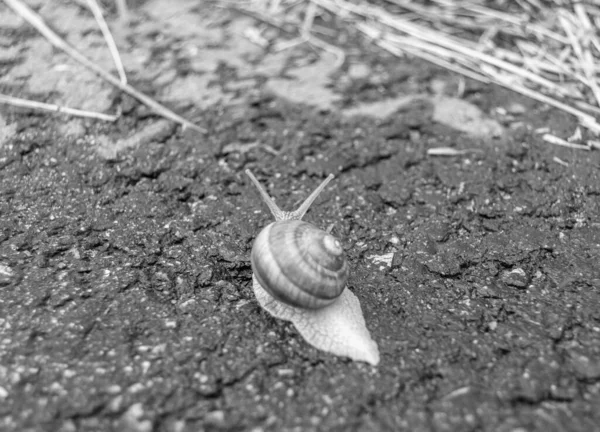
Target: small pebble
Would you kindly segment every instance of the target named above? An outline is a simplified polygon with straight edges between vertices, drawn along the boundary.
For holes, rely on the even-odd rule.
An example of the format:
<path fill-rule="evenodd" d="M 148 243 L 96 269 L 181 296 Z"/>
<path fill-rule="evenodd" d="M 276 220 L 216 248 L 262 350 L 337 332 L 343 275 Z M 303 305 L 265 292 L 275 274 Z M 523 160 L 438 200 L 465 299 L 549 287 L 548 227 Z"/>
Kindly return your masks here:
<path fill-rule="evenodd" d="M 371 70 L 368 65 L 367 65 L 363 63 L 354 63 L 356 64 L 351 64 L 348 69 L 348 74 L 351 78 L 355 79 L 359 79 L 368 77 L 371 72 Z"/>
<path fill-rule="evenodd" d="M 503 272 L 501 278 L 503 282 L 510 286 L 523 289 L 526 288 L 529 282 L 529 278 L 524 270 L 520 268 L 517 268 L 512 270 Z"/>
<path fill-rule="evenodd" d="M 581 378 L 585 380 L 594 381 L 600 379 L 600 364 L 597 360 L 585 355 L 578 353 L 571 352 L 570 357 L 571 363 L 577 375 Z"/>
<path fill-rule="evenodd" d="M 9 266 L 5 264 L 1 263 L 0 264 L 0 287 L 7 286 L 14 282 L 16 278 L 16 272 Z"/>
<path fill-rule="evenodd" d="M 207 413 L 204 419 L 207 424 L 214 426 L 219 428 L 224 427 L 225 423 L 224 416 L 225 418 L 224 412 L 220 410 L 216 411 L 214 411 Z"/>
<path fill-rule="evenodd" d="M 124 413 L 120 419 L 120 426 L 119 430 L 123 431 L 132 432 L 150 432 L 152 429 L 152 422 L 149 420 L 143 419 L 144 413 L 143 407 L 141 403 L 136 403 L 129 407 L 129 409 Z"/>
<path fill-rule="evenodd" d="M 517 103 L 513 103 L 506 107 L 507 112 L 514 115 L 517 115 L 525 113 L 526 109 L 525 108 L 522 104 Z"/>

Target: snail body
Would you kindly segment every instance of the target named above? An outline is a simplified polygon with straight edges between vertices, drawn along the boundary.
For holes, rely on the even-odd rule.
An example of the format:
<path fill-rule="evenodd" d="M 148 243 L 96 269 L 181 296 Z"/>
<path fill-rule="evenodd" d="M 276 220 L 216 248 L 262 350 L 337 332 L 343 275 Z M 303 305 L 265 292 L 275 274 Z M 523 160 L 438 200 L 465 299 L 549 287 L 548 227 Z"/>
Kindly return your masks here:
<path fill-rule="evenodd" d="M 314 201 L 334 176 L 327 177 L 296 211 L 291 212 L 281 211 L 250 171 L 245 171 L 255 185 L 276 220 L 261 230 L 254 243 L 251 254 L 251 261 L 253 272 L 253 289 L 259 304 L 273 316 L 292 322 L 308 343 L 324 351 L 377 365 L 379 361 L 379 353 L 376 343 L 371 339 L 357 298 L 350 290 L 345 289 L 348 278 L 348 265 L 341 243 L 329 233 L 301 219 Z"/>

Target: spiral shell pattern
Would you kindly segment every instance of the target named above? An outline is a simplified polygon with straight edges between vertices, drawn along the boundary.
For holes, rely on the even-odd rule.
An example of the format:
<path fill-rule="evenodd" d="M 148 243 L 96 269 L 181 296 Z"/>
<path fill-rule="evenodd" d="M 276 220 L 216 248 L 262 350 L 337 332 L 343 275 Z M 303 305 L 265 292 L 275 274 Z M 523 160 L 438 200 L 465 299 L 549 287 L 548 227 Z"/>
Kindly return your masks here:
<path fill-rule="evenodd" d="M 309 223 L 298 220 L 285 220 L 271 223 L 260 232 L 255 241 L 251 255 L 251 262 L 254 275 L 262 287 L 275 298 L 289 305 L 309 309 L 317 309 L 330 305 L 342 292 L 348 279 L 348 265 L 341 244 L 333 236 Z"/>

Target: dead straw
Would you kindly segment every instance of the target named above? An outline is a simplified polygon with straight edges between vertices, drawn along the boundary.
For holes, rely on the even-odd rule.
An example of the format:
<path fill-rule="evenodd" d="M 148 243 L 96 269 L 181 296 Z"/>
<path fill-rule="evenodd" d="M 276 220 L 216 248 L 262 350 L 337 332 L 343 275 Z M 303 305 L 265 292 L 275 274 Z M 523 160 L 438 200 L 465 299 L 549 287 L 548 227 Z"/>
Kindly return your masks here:
<path fill-rule="evenodd" d="M 51 104 L 19 98 L 6 95 L 0 95 L 0 103 L 23 108 L 48 111 L 65 114 L 78 117 L 82 117 L 93 118 L 111 122 L 117 121 L 118 116 L 114 115 L 82 110 Z"/>
<path fill-rule="evenodd" d="M 590 150 L 590 146 L 582 145 L 569 142 L 563 139 L 550 134 L 546 134 L 541 138 L 545 141 L 551 144 L 565 147 L 574 149 L 585 150 Z"/>
<path fill-rule="evenodd" d="M 106 42 L 112 57 L 122 84 L 127 84 L 127 78 L 121 59 L 119 52 L 111 32 L 105 20 L 101 9 L 95 0 L 87 0 L 87 4 L 95 18 Z"/>
<path fill-rule="evenodd" d="M 91 61 L 65 41 L 46 25 L 41 17 L 20 0 L 4 0 L 4 2 L 20 16 L 39 31 L 52 44 L 65 52 L 74 59 L 95 73 L 103 79 L 133 97 L 147 106 L 160 115 L 184 126 L 204 133 L 206 130 L 192 123 L 163 106 L 148 96 L 140 92 L 128 84 L 122 83 L 115 77 Z"/>
<path fill-rule="evenodd" d="M 364 1 L 332 0 L 263 0 L 243 3 L 252 14 L 266 20 L 277 21 L 281 27 L 294 27 L 305 35 L 310 34 L 316 20 L 327 21 L 335 18 L 342 31 L 353 34 L 357 30 L 379 47 L 396 56 L 415 56 L 481 82 L 497 84 L 575 116 L 581 125 L 593 136 L 600 136 L 600 124 L 596 117 L 600 112 L 600 37 L 599 33 L 600 9 L 592 3 L 555 1 L 551 7 L 536 0 L 520 1 L 517 6 L 508 4 L 511 9 L 505 12 L 486 7 L 478 2 L 459 2 L 448 0 L 433 0 L 425 5 L 408 0 L 385 0 L 390 6 L 384 8 Z M 499 34 L 503 35 L 503 46 L 498 46 L 495 42 Z M 571 148 L 589 149 L 588 144 Z"/>

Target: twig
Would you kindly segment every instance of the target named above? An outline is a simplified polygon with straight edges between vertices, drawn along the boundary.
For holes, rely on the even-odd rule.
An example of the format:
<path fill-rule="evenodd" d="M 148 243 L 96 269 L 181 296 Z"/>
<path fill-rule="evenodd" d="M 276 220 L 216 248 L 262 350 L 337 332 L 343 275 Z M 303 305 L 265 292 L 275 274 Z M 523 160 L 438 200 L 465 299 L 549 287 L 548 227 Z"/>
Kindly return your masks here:
<path fill-rule="evenodd" d="M 127 84 L 127 79 L 125 71 L 116 45 L 109 28 L 103 16 L 101 9 L 95 0 L 87 0 L 87 3 L 94 16 L 105 39 L 122 84 Z"/>
<path fill-rule="evenodd" d="M 129 85 L 121 83 L 118 79 L 94 63 L 68 44 L 46 25 L 40 16 L 19 0 L 5 0 L 3 1 L 20 16 L 33 26 L 55 46 L 64 51 L 73 58 L 114 86 L 120 89 L 138 100 L 153 110 L 158 114 L 164 117 L 172 120 L 186 127 L 202 132 L 207 131 L 183 118 Z"/>
<path fill-rule="evenodd" d="M 570 166 L 569 165 L 569 164 L 556 156 L 554 156 L 553 159 L 553 161 L 557 163 L 566 167 Z"/>
<path fill-rule="evenodd" d="M 128 10 L 127 3 L 126 5 L 126 0 L 115 0 L 119 17 L 122 24 L 124 25 L 128 25 L 130 20 L 130 16 Z"/>
<path fill-rule="evenodd" d="M 118 116 L 89 111 L 82 110 L 51 104 L 45 103 L 4 95 L 0 95 L 0 103 L 25 108 L 56 112 L 78 117 L 93 118 L 113 122 L 117 120 Z"/>
<path fill-rule="evenodd" d="M 546 134 L 542 136 L 543 140 L 551 144 L 552 144 L 569 148 L 583 150 L 590 150 L 589 146 L 571 143 L 565 140 L 550 134 Z"/>
<path fill-rule="evenodd" d="M 311 30 L 317 10 L 316 4 L 311 0 L 309 0 L 307 8 L 305 12 L 305 17 L 301 29 L 301 34 L 309 34 Z"/>
<path fill-rule="evenodd" d="M 481 152 L 481 149 L 457 149 L 449 147 L 438 147 L 434 148 L 427 149 L 427 156 L 460 156 L 468 154 L 474 152 Z"/>

